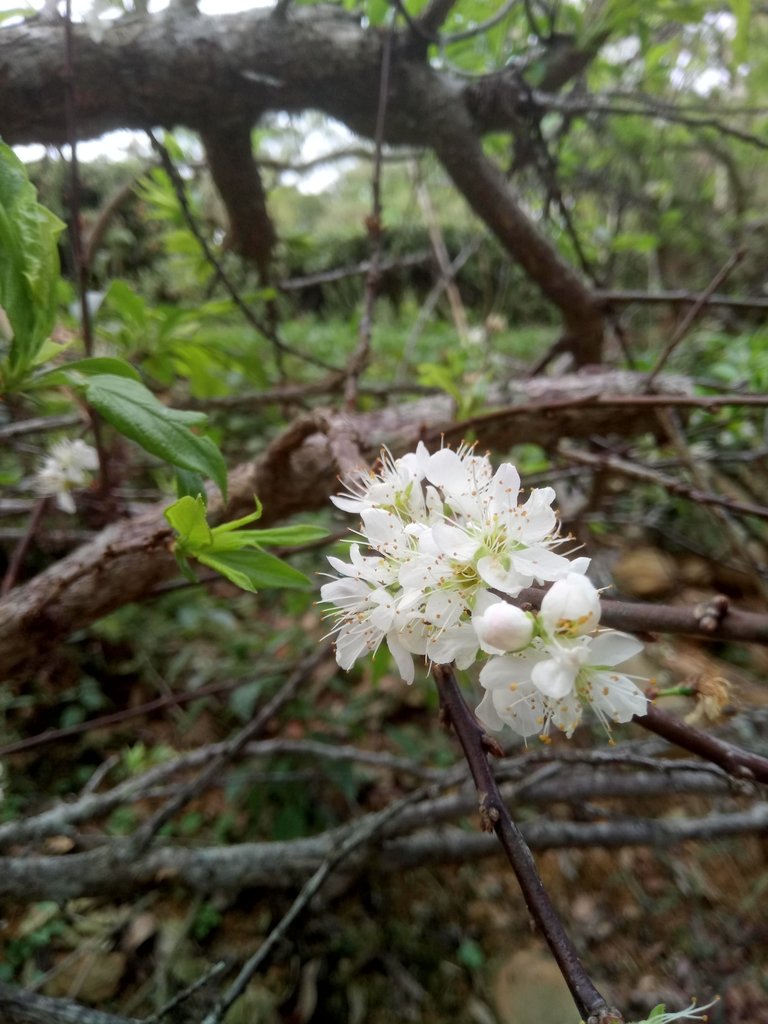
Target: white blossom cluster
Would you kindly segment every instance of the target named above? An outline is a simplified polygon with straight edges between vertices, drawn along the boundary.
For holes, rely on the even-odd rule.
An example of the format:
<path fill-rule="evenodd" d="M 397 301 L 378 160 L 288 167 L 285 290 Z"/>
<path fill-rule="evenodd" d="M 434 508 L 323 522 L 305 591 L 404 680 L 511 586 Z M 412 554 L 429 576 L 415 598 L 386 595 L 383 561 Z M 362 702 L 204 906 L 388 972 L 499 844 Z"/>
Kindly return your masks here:
<path fill-rule="evenodd" d="M 34 484 L 38 494 L 55 497 L 56 503 L 61 510 L 71 514 L 75 512 L 75 503 L 71 492 L 87 485 L 91 479 L 91 473 L 98 468 L 98 457 L 96 449 L 79 439 L 73 440 L 64 439 L 54 444 L 42 462 L 35 476 Z"/>
<path fill-rule="evenodd" d="M 626 634 L 598 629 L 601 611 L 599 593 L 585 576 L 590 559 L 557 552 L 568 540 L 560 536 L 552 487 L 534 489 L 520 502 L 520 479 L 515 467 L 506 462 L 494 472 L 489 460 L 463 444 L 458 451 L 444 448 L 432 454 L 420 443 L 416 451 L 396 460 L 384 449 L 380 473 L 361 473 L 346 493 L 332 499 L 339 509 L 360 515 L 362 544 L 351 543 L 349 563 L 333 556 L 328 559 L 338 575 L 320 588 L 322 601 L 332 606 L 337 662 L 345 670 L 385 641 L 405 682 L 414 679 L 414 655 L 436 664 L 455 663 L 460 670 L 484 660 L 479 679 L 486 692 L 475 713 L 488 728 L 499 731 L 506 724 L 522 736 L 547 735 L 552 724 L 570 735 L 579 723 L 585 705 L 590 705 L 607 730 L 610 721 L 625 722 L 646 710 L 646 696 L 631 679 L 614 668 L 641 650 L 643 644 Z M 513 598 L 532 584 L 552 584 L 537 613 L 523 611 L 499 595 Z"/>

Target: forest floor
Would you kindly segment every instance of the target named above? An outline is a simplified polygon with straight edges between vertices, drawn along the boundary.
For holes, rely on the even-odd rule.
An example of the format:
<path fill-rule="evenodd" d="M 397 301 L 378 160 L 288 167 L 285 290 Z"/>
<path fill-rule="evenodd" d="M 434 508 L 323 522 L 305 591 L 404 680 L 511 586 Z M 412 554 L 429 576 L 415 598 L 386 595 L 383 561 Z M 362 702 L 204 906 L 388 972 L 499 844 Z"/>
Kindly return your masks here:
<path fill-rule="evenodd" d="M 327 1021 L 372 1024 L 400 1021 L 432 1024 L 577 1024 L 577 1012 L 543 941 L 534 931 L 514 879 L 500 856 L 475 863 L 338 877 L 324 897 L 280 945 L 268 969 L 256 978 L 227 1018 L 228 1024 L 307 1024 Z M 712 1024 L 768 1024 L 768 837 L 750 834 L 664 848 L 564 849 L 536 855 L 543 879 L 599 989 L 632 1020 L 661 1002 L 671 1010 L 721 997 L 708 1015 Z M 245 890 L 235 898 L 165 888 L 124 903 L 91 900 L 7 907 L 0 932 L 0 977 L 134 1017 L 148 1013 L 217 962 L 239 963 L 255 949 L 289 906 L 292 894 Z M 174 835 L 181 842 L 249 839 L 250 819 L 261 814 L 271 822 L 273 839 L 316 830 L 323 817 L 379 808 L 403 791 L 395 773 L 381 773 L 353 785 L 350 778 L 310 779 L 291 762 L 271 765 L 270 798 L 230 800 L 225 789 L 209 789 L 186 810 Z M 374 682 L 363 672 L 343 695 L 321 678 L 307 701 L 273 724 L 273 736 L 338 738 L 348 728 L 347 742 L 402 754 L 425 737 L 441 767 L 456 758 L 451 737 L 438 725 L 434 694 L 417 686 L 407 688 L 384 671 Z M 8 760 L 9 771 L 27 775 L 27 809 L 45 806 L 67 775 L 71 788 L 83 783 L 99 760 L 116 757 L 130 736 L 134 758 L 152 764 L 153 751 L 173 752 L 221 740 L 233 726 L 226 695 L 157 714 L 118 730 L 100 730 Z M 650 668 L 678 678 L 724 677 L 732 687 L 724 722 L 752 707 L 754 744 L 768 747 L 768 690 L 761 681 L 768 664 L 762 649 L 740 657 L 683 639 L 649 645 Z M 635 801 L 601 800 L 587 806 L 550 805 L 547 814 L 569 820 L 616 820 L 626 816 L 691 817 L 717 809 L 717 798 L 671 794 Z M 199 1022 L 210 1005 L 211 987 L 204 989 L 168 1018 L 177 1024 Z M 123 705 L 134 705 L 151 692 L 135 658 L 123 681 Z M 110 835 L 129 831 L 154 805 L 149 800 L 98 825 Z M 16 733 L 41 731 L 47 723 L 37 704 L 8 715 Z M 104 633 L 99 641 L 104 663 L 119 664 L 117 644 Z M 43 852 L 67 854 L 72 842 L 64 836 L 47 839 Z M 357 709 L 354 723 L 343 721 L 342 703 Z M 321 628 L 312 609 L 302 623 L 308 630 Z M 679 713 L 691 711 L 692 701 L 676 697 Z"/>

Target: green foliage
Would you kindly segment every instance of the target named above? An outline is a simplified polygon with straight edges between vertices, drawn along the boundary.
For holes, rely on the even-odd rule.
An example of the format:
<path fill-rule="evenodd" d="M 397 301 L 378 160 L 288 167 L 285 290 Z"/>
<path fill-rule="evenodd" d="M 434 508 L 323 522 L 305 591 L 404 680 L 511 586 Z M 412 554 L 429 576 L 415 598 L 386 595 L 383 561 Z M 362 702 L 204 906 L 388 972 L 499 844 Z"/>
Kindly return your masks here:
<path fill-rule="evenodd" d="M 0 391 L 10 391 L 20 387 L 34 365 L 38 353 L 50 334 L 56 314 L 59 267 L 56 240 L 65 225 L 37 201 L 37 192 L 29 180 L 26 169 L 10 148 L 0 142 Z"/>
<path fill-rule="evenodd" d="M 307 576 L 262 549 L 264 545 L 290 546 L 303 544 L 326 536 L 326 530 L 311 526 L 295 526 L 258 530 L 245 530 L 240 528 L 260 519 L 262 506 L 257 502 L 257 510 L 249 515 L 213 528 L 208 525 L 203 497 L 186 495 L 165 510 L 165 516 L 178 535 L 174 549 L 180 569 L 188 578 L 195 579 L 188 562 L 190 557 L 220 573 L 241 589 L 252 592 L 265 587 L 303 587 L 311 585 Z"/>
<path fill-rule="evenodd" d="M 53 940 L 66 930 L 66 921 L 59 905 L 51 902 L 34 904 L 28 912 L 24 923 L 17 936 L 5 943 L 3 960 L 0 964 L 0 981 L 9 982 L 15 980 L 24 964 L 39 951 L 49 948 Z"/>
<path fill-rule="evenodd" d="M 207 418 L 204 413 L 185 411 L 170 408 L 160 403 L 146 387 L 128 374 L 118 376 L 113 373 L 90 373 L 81 363 L 77 369 L 65 371 L 73 387 L 81 393 L 87 402 L 123 435 L 139 444 L 145 450 L 170 464 L 212 479 L 226 498 L 227 479 L 226 466 L 222 453 L 210 438 L 195 434 L 188 428 L 204 423 Z"/>

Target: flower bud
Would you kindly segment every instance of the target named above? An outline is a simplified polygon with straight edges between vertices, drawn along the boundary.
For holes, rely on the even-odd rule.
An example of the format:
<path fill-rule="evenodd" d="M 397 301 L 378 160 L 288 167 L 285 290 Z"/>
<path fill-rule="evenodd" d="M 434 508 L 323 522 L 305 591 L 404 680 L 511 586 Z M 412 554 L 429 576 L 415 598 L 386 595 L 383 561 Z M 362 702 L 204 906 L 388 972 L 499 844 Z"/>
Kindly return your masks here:
<path fill-rule="evenodd" d="M 490 605 L 481 615 L 473 617 L 473 624 L 483 649 L 491 653 L 520 651 L 529 645 L 533 634 L 533 623 L 531 617 L 515 606 L 502 601 Z"/>
<path fill-rule="evenodd" d="M 546 631 L 551 634 L 574 637 L 592 632 L 598 625 L 601 614 L 600 595 L 591 582 L 583 575 L 576 573 L 569 573 L 566 577 L 554 583 L 541 602 L 540 619 Z"/>

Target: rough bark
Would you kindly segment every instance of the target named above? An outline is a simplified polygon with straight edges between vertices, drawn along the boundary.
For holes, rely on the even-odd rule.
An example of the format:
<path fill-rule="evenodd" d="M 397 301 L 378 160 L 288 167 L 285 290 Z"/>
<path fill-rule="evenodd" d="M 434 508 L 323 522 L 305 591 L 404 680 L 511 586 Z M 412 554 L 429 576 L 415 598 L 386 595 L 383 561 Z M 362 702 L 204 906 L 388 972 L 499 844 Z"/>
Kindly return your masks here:
<path fill-rule="evenodd" d="M 141 1024 L 136 1018 L 129 1018 L 100 1011 L 69 999 L 50 998 L 25 989 L 17 989 L 0 981 L 0 1018 L 4 1024 Z"/>
<path fill-rule="evenodd" d="M 226 207 L 230 225 L 227 246 L 256 265 L 263 281 L 267 282 L 273 249 L 278 239 L 267 209 L 265 191 L 252 153 L 250 124 L 235 123 L 206 131 L 202 137 L 212 177 Z"/>
<path fill-rule="evenodd" d="M 254 887 L 286 891 L 301 885 L 335 849 L 343 829 L 313 837 L 283 842 L 252 842 L 223 847 L 185 848 L 165 845 L 138 857 L 133 856 L 130 840 L 117 842 L 107 848 L 61 856 L 32 856 L 0 857 L 0 896 L 5 900 L 52 900 L 62 902 L 83 897 L 135 898 L 137 893 L 166 886 L 184 886 L 199 894 L 220 891 L 231 893 Z M 642 818 L 621 821 L 589 822 L 535 820 L 521 826 L 529 847 L 538 850 L 597 846 L 614 848 L 634 845 L 667 846 L 686 841 L 728 835 L 764 832 L 768 826 L 768 803 L 757 802 L 750 809 L 695 818 L 658 820 Z M 496 837 L 449 828 L 429 828 L 408 836 L 385 839 L 376 852 L 369 849 L 354 854 L 345 862 L 349 870 L 369 869 L 387 873 L 429 864 L 449 863 L 498 853 Z"/>
<path fill-rule="evenodd" d="M 211 139 L 235 123 L 240 131 L 269 111 L 321 110 L 363 136 L 373 138 L 379 99 L 382 38 L 376 30 L 363 28 L 358 19 L 334 8 L 292 8 L 280 18 L 262 10 L 212 18 L 180 16 L 174 8 L 161 16 L 122 18 L 96 41 L 82 25 L 74 33 L 77 132 L 84 138 L 121 127 L 136 129 L 184 125 Z M 422 47 L 414 47 L 411 30 L 404 30 L 394 38 L 384 140 L 388 144 L 433 148 L 464 198 L 564 316 L 565 338 L 578 364 L 599 361 L 603 330 L 602 310 L 591 291 L 519 205 L 507 181 L 482 150 L 479 137 L 491 130 L 510 130 L 513 113 L 530 108 L 530 95 L 513 76 L 502 74 L 468 82 L 429 67 Z M 41 22 L 0 30 L 0 134 L 8 143 L 37 142 L 60 144 L 66 141 L 63 102 L 67 74 L 61 27 Z M 218 168 L 233 227 L 250 219 L 232 208 L 236 189 Z M 256 202 L 258 219 L 263 219 L 264 205 Z M 254 210 L 253 201 L 246 200 L 245 211 Z"/>

